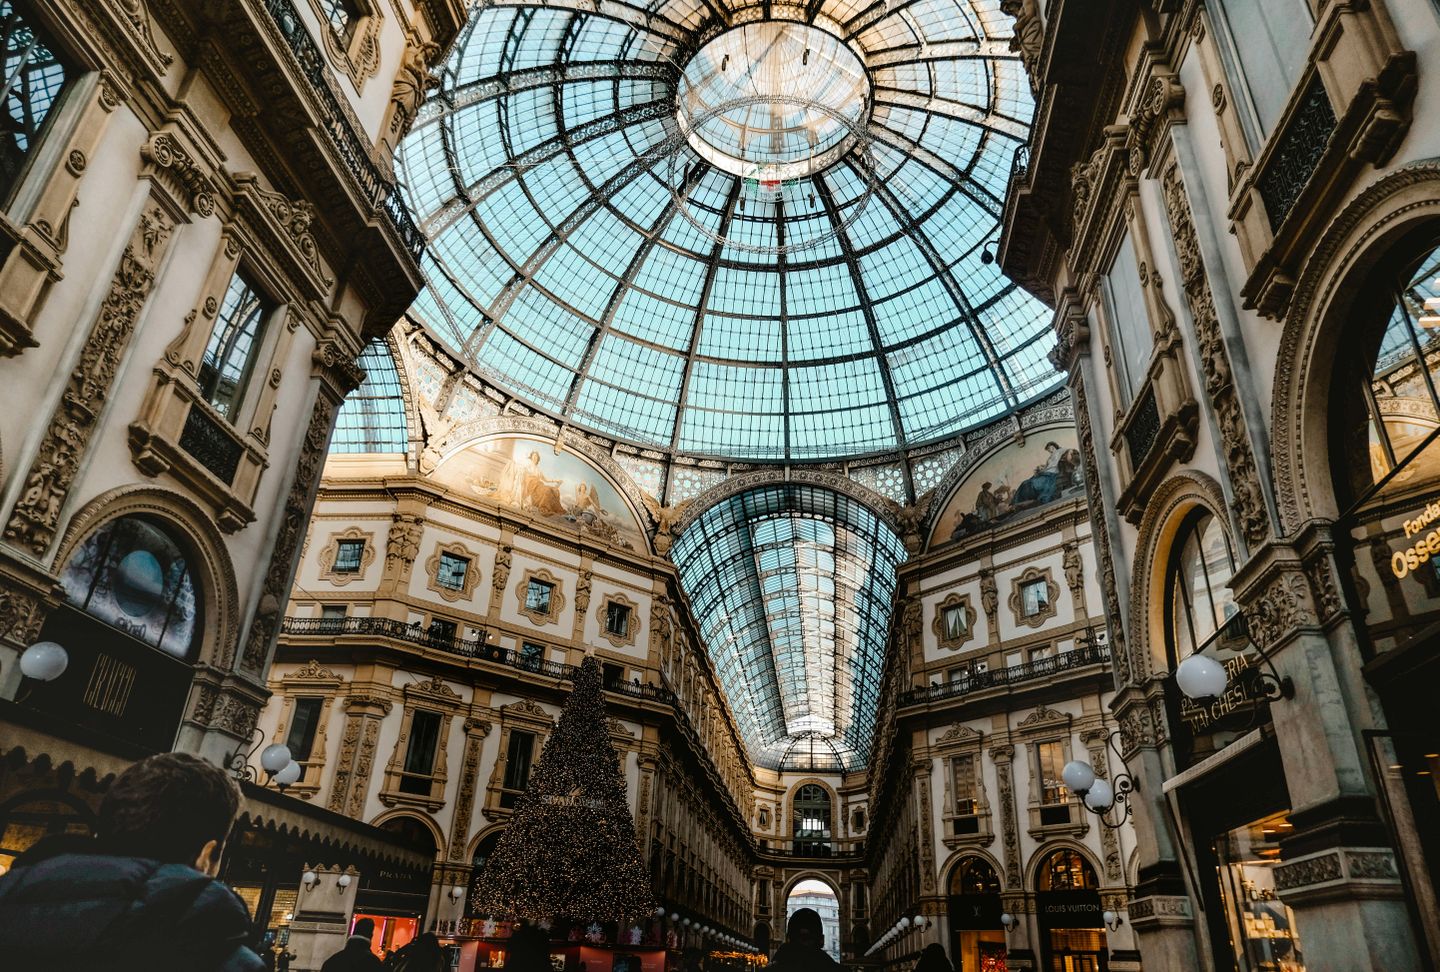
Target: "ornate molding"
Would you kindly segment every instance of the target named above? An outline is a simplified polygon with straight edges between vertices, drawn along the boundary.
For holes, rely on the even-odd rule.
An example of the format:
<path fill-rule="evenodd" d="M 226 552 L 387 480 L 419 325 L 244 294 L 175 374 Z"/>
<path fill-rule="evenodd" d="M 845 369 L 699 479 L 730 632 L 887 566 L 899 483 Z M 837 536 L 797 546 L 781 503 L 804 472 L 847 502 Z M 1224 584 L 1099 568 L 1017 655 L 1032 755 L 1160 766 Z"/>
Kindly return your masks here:
<path fill-rule="evenodd" d="M 205 168 L 180 142 L 170 131 L 154 133 L 139 151 L 146 166 L 146 173 L 174 199 L 189 211 L 207 219 L 215 210 L 214 186 Z"/>
<path fill-rule="evenodd" d="M 527 618 L 536 626 L 557 624 L 566 602 L 561 579 L 543 568 L 527 568 L 514 589 L 518 602 L 518 610 L 521 615 Z M 543 612 L 528 606 L 528 589 L 532 581 L 550 585 L 550 592 L 547 611 Z"/>
<path fill-rule="evenodd" d="M 951 593 L 935 605 L 931 628 L 940 648 L 951 651 L 958 651 L 974 638 L 977 614 L 967 594 Z M 961 630 L 956 631 L 954 625 L 950 623 L 951 612 L 956 612 L 953 616 L 961 621 Z"/>
<path fill-rule="evenodd" d="M 271 549 L 271 555 L 259 598 L 245 642 L 241 663 L 244 670 L 259 673 L 263 668 L 275 638 L 291 586 L 327 450 L 338 404 L 322 391 L 316 398 L 295 464 L 292 482 L 280 515 L 280 526 Z"/>
<path fill-rule="evenodd" d="M 601 596 L 596 612 L 599 632 L 611 645 L 617 648 L 636 645 L 640 623 L 639 604 L 621 593 L 614 593 Z M 627 631 L 619 635 L 608 628 L 608 610 L 611 603 L 623 605 L 629 609 L 627 617 Z"/>
<path fill-rule="evenodd" d="M 1207 276 L 1187 194 L 1177 164 L 1170 165 L 1163 177 L 1164 198 L 1178 260 L 1178 267 L 1201 358 L 1201 370 L 1221 443 L 1231 488 L 1235 518 L 1248 547 L 1255 548 L 1262 544 L 1270 532 L 1270 519 L 1251 442 Z"/>
<path fill-rule="evenodd" d="M 331 535 L 320 555 L 320 563 L 319 578 L 339 587 L 362 579 L 366 571 L 375 558 L 374 531 L 362 531 L 357 527 L 350 527 L 344 531 Z M 337 572 L 335 568 L 341 541 L 358 540 L 364 542 L 358 570 L 351 572 Z"/>
<path fill-rule="evenodd" d="M 1012 579 L 1012 591 L 1007 602 L 1013 614 L 1015 622 L 1019 627 L 1039 628 L 1058 614 L 1059 587 L 1054 578 L 1051 567 L 1040 568 L 1030 567 Z M 1029 615 L 1024 614 L 1023 593 L 1024 588 L 1037 581 L 1044 581 L 1047 599 L 1036 613 Z"/>
<path fill-rule="evenodd" d="M 437 543 L 433 552 L 426 562 L 426 576 L 427 588 L 436 593 L 447 602 L 470 601 L 478 584 L 480 573 L 477 554 L 459 542 Z M 467 560 L 464 576 L 460 588 L 454 588 L 443 585 L 439 582 L 439 571 L 443 553 Z"/>
<path fill-rule="evenodd" d="M 119 264 L 78 361 L 70 375 L 60 403 L 39 446 L 22 491 L 4 531 L 5 540 L 28 551 L 33 557 L 42 558 L 57 532 L 60 513 L 110 393 L 118 369 L 171 238 L 175 223 L 160 205 L 152 203 L 145 208 L 120 259 Z"/>
<path fill-rule="evenodd" d="M 342 677 L 331 669 L 324 667 L 315 658 L 296 669 L 282 676 L 282 680 L 326 681 L 340 682 L 344 681 Z"/>

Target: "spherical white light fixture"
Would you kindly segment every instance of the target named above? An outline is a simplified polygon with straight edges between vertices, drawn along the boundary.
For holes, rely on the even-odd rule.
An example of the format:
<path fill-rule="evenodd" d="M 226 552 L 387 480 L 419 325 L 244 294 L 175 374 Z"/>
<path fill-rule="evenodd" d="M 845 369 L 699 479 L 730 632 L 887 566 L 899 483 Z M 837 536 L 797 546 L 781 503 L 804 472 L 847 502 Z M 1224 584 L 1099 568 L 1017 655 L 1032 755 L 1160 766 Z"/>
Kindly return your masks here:
<path fill-rule="evenodd" d="M 669 917 L 671 922 L 680 922 L 680 917 L 678 913 L 672 912 Z"/>
<path fill-rule="evenodd" d="M 691 919 L 687 917 L 681 920 L 682 926 L 687 928 L 691 926 Z"/>
<path fill-rule="evenodd" d="M 658 917 L 663 916 L 666 910 L 661 905 L 657 905 L 653 910 L 653 914 Z"/>
<path fill-rule="evenodd" d="M 923 915 L 916 915 L 912 920 L 913 926 L 918 930 L 923 930 L 927 925 L 927 918 Z"/>
<path fill-rule="evenodd" d="M 303 767 L 298 763 L 292 760 L 281 769 L 273 775 L 273 780 L 277 786 L 283 789 L 297 782 L 303 773 Z"/>
<path fill-rule="evenodd" d="M 1115 797 L 1113 788 L 1109 781 L 1102 779 L 1096 779 L 1084 796 L 1085 805 L 1090 809 L 1098 813 L 1103 813 L 1107 811 L 1114 805 Z"/>
<path fill-rule="evenodd" d="M 465 893 L 465 889 L 460 886 L 452 886 L 449 891 L 449 894 L 452 900 L 457 901 L 463 897 Z"/>
<path fill-rule="evenodd" d="M 1000 920 L 1004 928 L 1009 931 L 1014 929 L 1018 922 L 1014 915 L 1007 912 L 1000 915 Z"/>
<path fill-rule="evenodd" d="M 1081 760 L 1072 760 L 1063 767 L 1061 775 L 1065 785 L 1071 792 L 1082 794 L 1089 790 L 1096 779 L 1095 771 L 1088 763 Z"/>
<path fill-rule="evenodd" d="M 302 873 L 301 883 L 308 889 L 313 888 L 318 881 L 318 876 L 315 871 L 307 870 Z"/>
<path fill-rule="evenodd" d="M 902 931 L 910 926 L 911 922 L 910 917 L 901 917 L 897 922 L 897 927 Z"/>
<path fill-rule="evenodd" d="M 1191 655 L 1180 663 L 1175 672 L 1176 682 L 1183 694 L 1191 700 L 1219 697 L 1224 693 L 1228 684 L 1228 677 L 1224 666 L 1211 657 L 1203 655 Z"/>
<path fill-rule="evenodd" d="M 37 681 L 48 682 L 57 678 L 67 669 L 69 658 L 64 647 L 53 641 L 39 641 L 27 647 L 20 657 L 20 666 L 22 674 L 26 677 Z"/>
<path fill-rule="evenodd" d="M 286 745 L 279 743 L 275 743 L 263 749 L 260 756 L 261 767 L 268 773 L 274 775 L 286 767 L 293 760 L 290 751 Z"/>
<path fill-rule="evenodd" d="M 347 873 L 342 873 L 337 879 L 337 886 L 342 889 L 346 888 L 351 884 L 353 879 L 351 875 Z"/>

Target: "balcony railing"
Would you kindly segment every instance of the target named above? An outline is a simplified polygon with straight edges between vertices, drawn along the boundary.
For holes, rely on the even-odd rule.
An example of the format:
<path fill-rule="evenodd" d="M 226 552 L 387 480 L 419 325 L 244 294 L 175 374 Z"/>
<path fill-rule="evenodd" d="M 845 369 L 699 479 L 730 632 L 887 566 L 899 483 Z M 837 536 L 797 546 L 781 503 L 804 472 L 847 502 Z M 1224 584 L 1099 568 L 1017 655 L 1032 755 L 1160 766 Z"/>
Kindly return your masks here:
<path fill-rule="evenodd" d="M 577 666 L 546 660 L 533 654 L 489 644 L 482 628 L 481 638 L 469 639 L 432 634 L 423 626 L 389 618 L 350 616 L 339 618 L 291 617 L 282 619 L 281 634 L 306 637 L 323 636 L 361 636 L 382 637 L 430 648 L 469 659 L 483 661 L 560 680 L 571 681 L 578 670 Z M 657 701 L 669 705 L 677 705 L 676 694 L 661 686 L 606 679 L 604 689 L 625 696 Z M 677 707 L 677 711 L 684 719 L 684 712 Z"/>
<path fill-rule="evenodd" d="M 399 193 L 397 186 L 387 181 L 374 161 L 367 140 L 361 136 L 362 127 L 347 103 L 336 91 L 328 71 L 326 58 L 310 34 L 292 0 L 264 0 L 264 5 L 322 106 L 322 123 L 337 151 L 367 198 L 383 207 L 393 223 L 402 243 L 415 259 L 419 259 L 425 247 L 425 240 Z"/>
<path fill-rule="evenodd" d="M 1070 650 L 1015 666 L 970 675 L 937 685 L 909 690 L 900 695 L 900 706 L 945 700 L 1003 686 L 1015 685 L 1096 664 L 1108 663 L 1111 657 L 1108 645 L 1089 642 Z"/>

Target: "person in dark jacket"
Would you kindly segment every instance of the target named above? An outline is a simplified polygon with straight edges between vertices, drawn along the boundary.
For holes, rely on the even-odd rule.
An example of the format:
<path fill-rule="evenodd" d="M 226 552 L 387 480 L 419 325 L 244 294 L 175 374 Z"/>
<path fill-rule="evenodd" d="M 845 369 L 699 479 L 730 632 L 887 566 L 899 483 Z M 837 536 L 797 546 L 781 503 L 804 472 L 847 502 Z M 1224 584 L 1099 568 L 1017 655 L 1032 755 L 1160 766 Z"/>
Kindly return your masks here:
<path fill-rule="evenodd" d="M 945 953 L 943 946 L 938 943 L 930 943 L 924 947 L 913 972 L 954 972 L 950 962 Z"/>
<path fill-rule="evenodd" d="M 235 782 L 219 768 L 187 754 L 157 754 L 136 764 L 115 779 L 101 802 L 95 836 L 57 835 L 43 839 L 19 857 L 0 881 L 0 932 L 6 968 L 76 972 L 262 972 L 262 959 L 245 944 L 250 932 L 249 912 L 233 891 L 214 879 L 242 797 Z"/>
<path fill-rule="evenodd" d="M 771 972 L 839 972 L 840 966 L 824 949 L 823 925 L 819 913 L 809 908 L 799 908 L 791 915 L 788 922 L 786 942 L 776 952 L 769 966 Z"/>
<path fill-rule="evenodd" d="M 328 958 L 321 968 L 321 972 L 384 972 L 384 966 L 372 951 L 372 941 L 374 934 L 374 921 L 368 918 L 359 918 L 353 925 L 351 934 L 343 948 Z"/>
<path fill-rule="evenodd" d="M 447 972 L 450 966 L 445 950 L 441 946 L 437 936 L 431 932 L 426 932 L 410 942 L 390 957 L 385 964 L 386 969 L 392 972 Z"/>

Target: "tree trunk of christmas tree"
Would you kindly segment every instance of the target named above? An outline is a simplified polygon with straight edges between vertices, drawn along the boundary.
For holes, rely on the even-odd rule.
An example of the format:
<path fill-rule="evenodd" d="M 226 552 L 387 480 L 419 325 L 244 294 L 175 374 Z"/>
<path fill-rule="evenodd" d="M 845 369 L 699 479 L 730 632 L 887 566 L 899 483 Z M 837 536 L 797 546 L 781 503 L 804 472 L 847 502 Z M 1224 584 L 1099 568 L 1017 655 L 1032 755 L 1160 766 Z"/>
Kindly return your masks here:
<path fill-rule="evenodd" d="M 624 781 L 606 717 L 599 662 L 588 656 L 575 676 L 573 690 L 531 776 L 528 787 L 516 803 L 511 824 L 501 838 L 475 892 L 475 910 L 501 918 L 521 918 L 533 921 L 618 922 L 626 925 L 646 917 L 653 907 L 649 878 L 638 848 Z"/>

